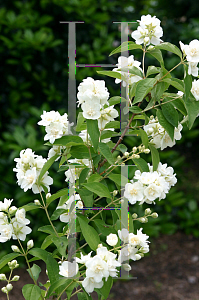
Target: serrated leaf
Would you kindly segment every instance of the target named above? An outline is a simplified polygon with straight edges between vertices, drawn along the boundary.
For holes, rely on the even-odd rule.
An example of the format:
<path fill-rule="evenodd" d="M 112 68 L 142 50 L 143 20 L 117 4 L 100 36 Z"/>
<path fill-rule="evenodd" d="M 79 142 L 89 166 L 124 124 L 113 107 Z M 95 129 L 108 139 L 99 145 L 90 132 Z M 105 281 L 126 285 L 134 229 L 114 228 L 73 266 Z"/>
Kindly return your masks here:
<path fill-rule="evenodd" d="M 178 114 L 176 110 L 171 103 L 164 103 L 167 102 L 168 98 L 166 100 L 165 98 L 161 106 L 162 112 L 164 116 L 170 124 L 174 126 L 174 127 L 178 127 L 178 123 L 179 119 Z"/>
<path fill-rule="evenodd" d="M 68 244 L 68 240 L 66 236 L 61 236 L 63 237 L 52 237 L 52 241 L 56 246 L 59 252 L 62 256 L 66 257 L 66 251 Z"/>
<path fill-rule="evenodd" d="M 49 254 L 46 250 L 38 248 L 34 248 L 30 250 L 29 253 L 33 256 L 42 260 L 46 263 L 47 259 L 47 258 Z"/>
<path fill-rule="evenodd" d="M 59 156 L 60 155 L 55 155 L 49 159 L 44 165 L 40 172 L 40 174 L 38 179 L 38 183 L 39 185 L 42 180 L 42 178 L 44 175 L 55 161 Z"/>
<path fill-rule="evenodd" d="M 138 114 L 142 112 L 142 109 L 137 106 L 131 106 L 133 107 L 129 107 L 129 111 L 133 112 L 134 113 Z"/>
<path fill-rule="evenodd" d="M 104 286 L 103 284 L 102 288 L 98 289 L 99 293 L 104 297 L 104 300 L 106 300 L 108 297 L 113 284 L 113 280 L 111 276 L 109 276 L 107 281 L 104 281 Z"/>
<path fill-rule="evenodd" d="M 56 280 L 50 287 L 48 291 L 47 298 L 51 296 L 55 290 L 64 285 L 67 286 L 73 281 L 73 280 L 65 278 L 61 278 L 61 279 Z"/>
<path fill-rule="evenodd" d="M 139 134 L 141 137 L 142 142 L 145 147 L 148 148 L 148 144 L 149 140 L 148 142 L 148 136 L 146 132 L 142 129 L 140 127 L 139 132 Z"/>
<path fill-rule="evenodd" d="M 39 300 L 39 299 L 41 296 L 41 289 L 37 286 L 33 284 L 26 284 L 22 289 L 22 293 L 25 299 L 28 300 Z"/>
<path fill-rule="evenodd" d="M 124 98 L 119 96 L 116 96 L 112 97 L 108 100 L 109 106 L 115 105 L 122 102 L 127 102 L 127 99 Z"/>
<path fill-rule="evenodd" d="M 77 189 L 77 193 L 79 193 L 81 198 L 84 203 L 86 207 L 93 207 L 93 193 L 90 191 L 86 189 Z"/>
<path fill-rule="evenodd" d="M 173 44 L 172 44 L 168 42 L 163 42 L 165 43 L 161 43 L 155 46 L 154 45 L 155 49 L 159 49 L 169 51 L 175 54 L 181 58 L 182 58 L 182 53 L 178 47 Z"/>
<path fill-rule="evenodd" d="M 99 148 L 101 153 L 107 160 L 110 164 L 114 164 L 114 159 L 110 149 L 107 144 L 100 142 L 99 144 Z"/>
<path fill-rule="evenodd" d="M 135 164 L 140 171 L 143 172 L 149 172 L 149 168 L 147 163 L 144 159 L 140 158 L 136 158 L 132 159 Z"/>
<path fill-rule="evenodd" d="M 153 87 L 156 81 L 156 79 L 154 78 L 146 78 L 144 79 L 139 81 L 136 88 L 135 97 L 133 103 L 133 105 L 137 103 L 142 101 L 144 98 L 149 92 Z"/>
<path fill-rule="evenodd" d="M 59 198 L 64 195 L 68 195 L 68 188 L 64 188 L 66 189 L 62 189 L 56 193 L 52 195 L 48 198 L 47 198 L 46 202 L 48 203 L 46 204 L 49 204 L 53 201 Z"/>
<path fill-rule="evenodd" d="M 188 114 L 188 119 L 189 129 L 191 129 L 193 125 L 195 120 L 197 117 L 199 113 L 199 101 L 196 101 L 193 97 L 189 97 L 185 102 L 185 104 Z"/>
<path fill-rule="evenodd" d="M 173 86 L 177 89 L 183 92 L 184 94 L 184 85 L 182 81 L 178 79 L 174 78 L 165 78 L 161 80 L 164 82 L 166 82 Z"/>
<path fill-rule="evenodd" d="M 70 153 L 74 158 L 83 159 L 85 158 L 90 159 L 90 156 L 88 148 L 84 145 L 80 145 L 78 146 L 72 146 L 70 152 Z M 93 148 L 90 148 L 91 156 L 93 157 L 97 155 L 94 151 Z"/>
<path fill-rule="evenodd" d="M 160 68 L 158 67 L 153 66 L 149 66 L 147 70 L 147 72 L 146 77 L 150 76 L 150 75 L 159 73 L 160 72 Z"/>
<path fill-rule="evenodd" d="M 91 139 L 94 149 L 97 150 L 98 147 L 100 134 L 98 126 L 98 120 L 87 119 L 86 121 L 87 123 L 87 131 Z"/>
<path fill-rule="evenodd" d="M 149 50 L 150 49 L 147 49 L 147 53 L 148 53 L 159 61 L 162 66 L 164 64 L 162 54 L 160 50 L 159 49 L 155 49 L 153 46 L 153 48 Z"/>
<path fill-rule="evenodd" d="M 48 273 L 48 276 L 51 284 L 56 281 L 59 275 L 59 267 L 57 261 L 49 254 L 47 257 L 46 265 Z"/>
<path fill-rule="evenodd" d="M 108 178 L 115 182 L 117 185 L 121 186 L 121 182 L 126 180 L 126 179 L 123 175 L 119 174 L 114 174 L 110 173 L 108 176 Z"/>
<path fill-rule="evenodd" d="M 110 198 L 111 200 L 111 195 L 107 187 L 104 185 L 100 183 L 94 182 L 90 183 L 83 184 L 83 186 L 87 189 L 101 197 L 103 197 Z"/>
<path fill-rule="evenodd" d="M 126 79 L 121 73 L 113 71 L 97 71 L 97 73 L 101 75 L 105 75 L 113 78 L 118 79 L 125 81 L 126 81 Z"/>
<path fill-rule="evenodd" d="M 187 100 L 190 94 L 190 91 L 192 87 L 192 76 L 188 74 L 188 70 L 187 66 L 184 65 L 185 70 L 186 74 L 184 81 L 185 93 L 183 97 L 186 101 Z"/>
<path fill-rule="evenodd" d="M 42 247 L 40 248 L 45 250 L 48 246 L 52 244 L 52 235 L 48 235 L 44 240 L 41 246 Z"/>
<path fill-rule="evenodd" d="M 100 232 L 101 233 L 105 236 L 107 236 L 111 233 L 116 233 L 115 229 L 111 226 L 111 228 L 109 225 L 105 224 L 106 223 L 102 220 L 100 219 L 96 219 L 92 221 L 96 224 L 96 225 L 98 228 Z"/>
<path fill-rule="evenodd" d="M 174 108 L 178 109 L 185 117 L 187 114 L 187 112 L 184 104 L 182 100 L 183 99 L 175 99 L 177 100 L 173 100 L 171 103 L 174 107 Z"/>
<path fill-rule="evenodd" d="M 78 218 L 82 232 L 83 235 L 86 241 L 92 250 L 96 250 L 100 242 L 100 239 L 98 234 L 95 229 L 88 224 L 88 220 L 84 217 L 79 215 Z"/>
<path fill-rule="evenodd" d="M 153 167 L 153 171 L 156 171 L 158 167 L 160 160 L 159 153 L 157 149 L 151 144 L 149 142 L 149 148 L 151 152 L 152 161 Z"/>
<path fill-rule="evenodd" d="M 124 144 L 119 144 L 117 148 L 118 149 L 123 153 L 127 152 L 128 149 L 127 148 Z"/>
<path fill-rule="evenodd" d="M 25 209 L 26 212 L 29 211 L 40 208 L 39 206 L 34 204 L 35 203 L 30 203 L 25 205 L 21 207 L 19 207 Z"/>
<path fill-rule="evenodd" d="M 131 41 L 128 41 L 121 44 L 121 45 L 112 51 L 109 55 L 110 56 L 117 53 L 130 50 L 138 49 L 142 49 L 142 46 L 135 43 Z"/>
<path fill-rule="evenodd" d="M 33 276 L 33 277 L 35 280 L 36 282 L 38 279 L 39 275 L 41 271 L 41 268 L 35 264 L 33 264 L 33 266 L 31 268 L 31 273 L 29 269 L 27 269 L 28 272 L 31 278 L 32 278 L 32 274 Z"/>
<path fill-rule="evenodd" d="M 54 234 L 55 233 L 51 225 L 47 225 L 43 226 L 39 228 L 38 227 L 38 231 L 44 232 L 50 234 Z"/>
<path fill-rule="evenodd" d="M 141 77 L 143 77 L 143 74 L 141 70 L 134 66 L 130 66 L 132 67 L 123 67 L 117 70 L 120 71 L 128 73 Z"/>
<path fill-rule="evenodd" d="M 98 173 L 94 173 L 96 174 L 93 174 L 89 177 L 87 181 L 88 183 L 93 182 L 98 182 L 104 177 L 101 177 Z"/>
<path fill-rule="evenodd" d="M 59 208 L 61 209 L 56 209 L 53 213 L 50 219 L 53 221 L 58 219 L 61 214 L 68 212 L 68 210 L 64 209 Z M 48 232 L 48 229 L 47 230 Z"/>
<path fill-rule="evenodd" d="M 81 128 L 84 123 L 85 119 L 86 120 L 83 116 L 83 112 L 79 112 L 78 114 L 77 123 L 76 130 L 77 132 L 81 131 Z"/>
<path fill-rule="evenodd" d="M 157 110 L 157 115 L 156 113 L 159 122 L 162 127 L 163 125 L 163 127 L 167 132 L 171 138 L 173 142 L 174 134 L 174 129 L 175 129 L 173 125 L 170 124 L 164 116 L 161 110 Z"/>
<path fill-rule="evenodd" d="M 56 141 L 52 144 L 55 145 L 64 146 L 69 147 L 75 145 L 84 143 L 83 142 L 83 141 L 80 136 L 70 135 L 65 135 L 67 136 L 62 136 L 61 138 L 54 140 Z"/>
<path fill-rule="evenodd" d="M 118 121 L 112 121 L 110 122 L 105 125 L 105 129 L 111 128 L 115 128 L 116 129 L 120 128 L 120 122 Z"/>
<path fill-rule="evenodd" d="M 84 168 L 81 172 L 79 178 L 79 186 L 80 186 L 86 181 L 86 177 L 87 178 L 90 171 L 90 168 Z"/>

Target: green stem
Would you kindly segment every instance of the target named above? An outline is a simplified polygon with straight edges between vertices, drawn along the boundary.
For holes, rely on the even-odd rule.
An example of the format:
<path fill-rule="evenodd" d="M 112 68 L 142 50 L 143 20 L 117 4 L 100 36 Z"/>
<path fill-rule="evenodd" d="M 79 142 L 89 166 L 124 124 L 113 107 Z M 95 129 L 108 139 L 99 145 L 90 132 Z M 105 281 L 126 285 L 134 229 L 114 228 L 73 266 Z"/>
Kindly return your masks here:
<path fill-rule="evenodd" d="M 145 73 L 144 62 L 146 50 L 146 45 L 143 50 L 143 57 L 142 62 L 143 76 L 143 80 L 145 77 Z"/>

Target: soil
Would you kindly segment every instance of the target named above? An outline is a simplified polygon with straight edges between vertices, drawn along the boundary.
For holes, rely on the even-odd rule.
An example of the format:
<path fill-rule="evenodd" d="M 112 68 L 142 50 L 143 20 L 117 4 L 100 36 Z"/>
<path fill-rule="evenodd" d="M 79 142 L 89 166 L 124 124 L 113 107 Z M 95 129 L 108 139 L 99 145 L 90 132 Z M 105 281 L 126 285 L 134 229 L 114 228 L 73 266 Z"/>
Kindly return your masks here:
<path fill-rule="evenodd" d="M 138 261 L 132 263 L 132 269 L 130 272 L 131 276 L 138 278 L 136 279 L 126 280 L 122 279 L 118 280 L 114 284 L 109 297 L 108 300 L 131 300 L 135 299 L 142 300 L 199 300 L 199 240 L 190 235 L 186 235 L 179 232 L 171 236 L 161 236 L 157 239 L 151 241 L 150 248 L 150 256 L 145 257 Z M 11 300 L 20 300 L 24 299 L 21 290 L 24 285 L 28 283 L 32 283 L 30 278 L 26 271 L 22 269 L 17 269 L 14 274 L 20 275 L 20 280 L 17 282 L 13 282 L 14 289 L 9 294 Z M 45 283 L 47 279 L 45 272 L 42 272 L 39 281 Z M 0 291 L 0 300 L 7 300 L 6 295 Z M 96 293 L 93 293 L 93 298 L 97 300 Z M 4 282 L 0 282 L 0 287 L 2 287 Z M 70 300 L 77 300 L 75 296 Z M 66 296 L 62 298 L 66 300 Z"/>

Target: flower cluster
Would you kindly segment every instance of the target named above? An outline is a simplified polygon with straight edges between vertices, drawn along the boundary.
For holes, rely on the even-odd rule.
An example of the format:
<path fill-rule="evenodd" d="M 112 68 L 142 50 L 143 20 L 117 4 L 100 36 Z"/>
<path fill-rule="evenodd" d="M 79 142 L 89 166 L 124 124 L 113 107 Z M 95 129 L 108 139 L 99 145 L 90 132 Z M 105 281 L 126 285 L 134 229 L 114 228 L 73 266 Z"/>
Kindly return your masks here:
<path fill-rule="evenodd" d="M 196 77 L 198 76 L 198 69 L 197 65 L 199 61 L 199 40 L 195 39 L 188 44 L 190 45 L 184 45 L 181 41 L 179 42 L 180 44 L 181 49 L 184 54 L 185 55 L 188 62 L 188 74 L 193 76 Z"/>
<path fill-rule="evenodd" d="M 20 154 L 20 158 L 16 158 L 14 159 L 17 163 L 15 168 L 12 170 L 16 172 L 17 180 L 18 185 L 26 192 L 28 189 L 32 189 L 32 190 L 34 194 L 39 193 L 43 190 L 42 186 L 38 184 L 38 180 L 41 170 L 46 162 L 47 160 L 40 156 L 33 153 L 32 149 L 26 148 L 28 149 L 21 150 Z M 48 190 L 49 191 L 50 190 L 49 185 L 53 184 L 53 179 L 49 176 L 47 171 L 43 176 L 40 181 L 40 184 L 44 185 Z"/>
<path fill-rule="evenodd" d="M 49 140 L 52 145 L 56 139 L 60 138 L 64 135 L 72 134 L 71 133 L 70 128 L 73 124 L 74 123 L 69 123 L 67 113 L 66 113 L 62 116 L 60 115 L 58 111 L 52 111 L 48 112 L 44 111 L 43 114 L 44 115 L 41 115 L 42 120 L 38 122 L 38 126 L 39 125 L 45 126 L 46 135 L 44 136 L 44 140 Z"/>
<path fill-rule="evenodd" d="M 91 252 L 87 255 L 84 256 L 81 252 L 81 258 L 76 258 L 76 261 L 81 264 L 85 264 L 86 268 L 86 278 L 82 281 L 82 285 L 86 291 L 88 293 L 92 293 L 94 290 L 94 288 L 101 288 L 103 285 L 103 278 L 105 278 L 106 282 L 109 276 L 113 277 L 117 277 L 117 271 L 118 273 L 117 267 L 121 266 L 120 261 L 116 260 L 117 254 L 111 253 L 113 252 L 108 251 L 108 249 L 100 244 L 97 249 L 96 251 L 96 255 L 93 257 L 91 257 Z"/>
<path fill-rule="evenodd" d="M 74 194 L 76 195 L 72 195 L 64 204 L 57 207 L 57 209 L 63 209 L 67 211 L 67 212 L 60 215 L 60 221 L 66 223 L 68 223 L 71 219 L 75 217 L 75 208 L 79 208 L 79 209 L 83 208 L 83 202 L 82 202 L 79 194 Z M 73 210 L 69 213 L 69 211 L 72 205 L 76 200 L 77 202 Z"/>
<path fill-rule="evenodd" d="M 145 253 L 149 252 L 149 247 L 147 239 L 150 237 L 142 233 L 143 228 L 139 228 L 141 229 L 137 230 L 137 234 L 129 233 L 127 229 L 118 230 L 118 234 L 120 238 L 123 243 L 123 248 L 120 252 L 118 259 L 121 263 L 130 259 L 134 261 L 141 259 Z"/>
<path fill-rule="evenodd" d="M 124 87 L 128 84 L 130 85 L 141 80 L 143 78 L 139 76 L 131 73 L 129 71 L 133 68 L 131 67 L 135 67 L 138 69 L 142 72 L 142 70 L 140 67 L 141 62 L 134 60 L 134 56 L 132 55 L 128 57 L 120 56 L 118 59 L 118 64 L 116 64 L 118 67 L 111 70 L 117 72 L 121 74 L 125 80 L 120 79 L 116 78 L 115 81 L 116 84 L 121 82 L 121 80 Z M 124 72 L 123 70 L 124 68 Z"/>
<path fill-rule="evenodd" d="M 160 198 L 158 200 L 165 199 L 167 193 L 169 192 L 170 188 L 176 184 L 177 180 L 172 167 L 167 167 L 167 164 L 159 163 L 157 171 L 153 171 L 153 167 L 149 165 L 149 172 L 145 172 L 141 173 L 140 170 L 136 170 L 133 180 L 130 180 L 131 183 L 127 183 L 125 186 L 124 198 L 125 196 L 131 204 L 135 204 L 138 200 L 140 205 L 145 202 L 149 204 L 154 203 L 155 199 Z"/>
<path fill-rule="evenodd" d="M 25 209 L 17 209 L 16 207 L 12 206 L 10 207 L 11 204 L 13 200 L 9 200 L 5 198 L 4 202 L 0 201 L 0 242 L 5 242 L 13 238 L 14 240 L 18 239 L 24 241 L 26 237 L 26 235 L 30 233 L 32 230 L 27 226 L 30 222 L 29 220 L 25 218 Z M 11 217 L 14 213 L 15 215 L 16 216 L 12 217 Z"/>
<path fill-rule="evenodd" d="M 139 25 L 136 31 L 132 32 L 131 36 L 132 36 L 133 39 L 135 39 L 136 44 L 140 44 L 144 43 L 146 45 L 152 44 L 155 45 L 159 44 L 162 40 L 159 38 L 163 36 L 163 31 L 161 27 L 160 26 L 160 20 L 155 16 L 151 17 L 151 15 L 147 14 L 149 15 L 144 16 L 144 14 L 141 18 L 141 20 L 138 20 L 139 24 Z"/>
<path fill-rule="evenodd" d="M 172 140 L 166 131 L 160 124 L 158 121 L 158 119 L 151 116 L 150 120 L 148 124 L 144 126 L 144 129 L 148 136 L 149 136 L 153 139 L 151 139 L 151 143 L 153 143 L 156 148 L 161 148 L 161 150 L 162 150 L 169 146 L 169 147 L 173 147 L 175 145 L 175 141 L 181 139 L 181 131 L 183 127 L 180 123 L 176 129 L 175 127 L 174 134 L 174 139 Z"/>
<path fill-rule="evenodd" d="M 93 119 L 93 120 L 101 118 L 101 114 L 106 114 L 107 115 L 107 119 L 106 123 L 112 121 L 116 116 L 117 118 L 118 114 L 116 110 L 111 105 L 109 108 L 108 103 L 109 93 L 106 87 L 105 86 L 105 81 L 103 80 L 94 80 L 93 78 L 89 77 L 85 79 L 84 79 L 82 83 L 78 86 L 78 91 L 77 95 L 78 101 L 78 105 L 81 105 L 82 111 L 83 109 L 83 114 L 84 118 L 89 119 Z M 108 111 L 104 112 L 105 107 L 104 107 L 106 104 Z M 100 125 L 99 123 L 99 127 L 101 128 Z"/>

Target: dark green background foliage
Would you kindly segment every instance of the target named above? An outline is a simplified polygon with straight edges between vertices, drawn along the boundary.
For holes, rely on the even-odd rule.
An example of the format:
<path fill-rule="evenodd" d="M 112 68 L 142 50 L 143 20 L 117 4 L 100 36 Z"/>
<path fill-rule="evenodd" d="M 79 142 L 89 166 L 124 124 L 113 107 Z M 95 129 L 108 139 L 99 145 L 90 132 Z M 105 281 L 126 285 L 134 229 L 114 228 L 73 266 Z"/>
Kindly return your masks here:
<path fill-rule="evenodd" d="M 13 198 L 16 206 L 21 206 L 37 198 L 29 191 L 25 193 L 17 186 L 15 174 L 12 170 L 15 165 L 13 159 L 19 156 L 20 149 L 31 148 L 39 155 L 47 156 L 48 147 L 43 145 L 44 130 L 37 125 L 43 110 L 58 110 L 61 114 L 67 111 L 68 85 L 68 24 L 59 24 L 59 21 L 84 21 L 85 23 L 76 25 L 77 63 L 91 64 L 102 63 L 116 64 L 118 55 L 108 56 L 111 51 L 121 43 L 119 25 L 112 21 L 126 21 L 133 22 L 140 18 L 142 14 L 149 14 L 156 15 L 161 21 L 164 33 L 163 40 L 179 45 L 179 40 L 186 43 L 199 38 L 199 32 L 198 3 L 193 0 L 188 2 L 184 0 L 172 1 L 124 1 L 64 0 L 18 1 L 9 0 L 0 2 L 0 55 L 1 59 L 0 70 L 1 74 L 0 101 L 1 105 L 0 168 L 1 179 L 0 183 L 1 199 L 8 198 Z M 161 161 L 165 162 L 174 167 L 178 178 L 178 185 L 172 189 L 170 195 L 153 208 L 158 212 L 160 217 L 149 222 L 146 226 L 146 232 L 152 235 L 157 235 L 161 232 L 170 234 L 180 229 L 199 237 L 199 232 L 196 228 L 199 224 L 198 196 L 199 184 L 197 174 L 198 159 L 197 154 L 198 120 L 191 132 L 184 128 L 182 140 L 178 142 L 176 147 L 164 150 L 161 154 Z M 103 78 L 95 73 L 102 68 L 76 68 L 77 87 L 84 78 L 91 76 L 95 79 L 105 79 L 111 96 L 119 95 L 120 91 L 119 85 L 114 85 L 114 79 Z M 46 224 L 47 220 L 42 213 L 33 211 L 28 216 L 32 221 L 33 239 L 38 227 Z M 49 173 L 54 179 L 53 192 L 65 185 L 63 174 L 56 174 L 56 164 Z M 168 53 L 165 56 L 165 65 L 169 70 L 178 62 L 178 58 Z M 139 144 L 136 139 L 128 137 L 125 142 L 129 149 Z M 183 76 L 182 69 L 177 69 L 174 74 L 179 77 Z M 41 243 L 42 235 L 37 235 L 37 244 Z M 130 29 L 135 30 L 138 24 L 131 24 Z M 139 52 L 134 51 L 136 59 L 140 59 Z M 146 63 L 153 64 L 154 60 L 146 59 Z M 139 208 L 142 212 L 145 208 Z"/>

